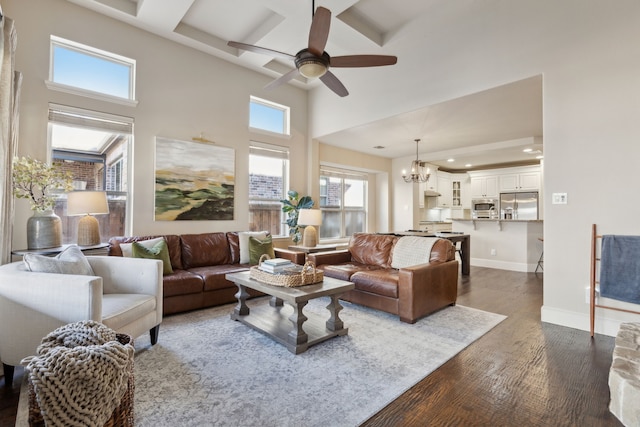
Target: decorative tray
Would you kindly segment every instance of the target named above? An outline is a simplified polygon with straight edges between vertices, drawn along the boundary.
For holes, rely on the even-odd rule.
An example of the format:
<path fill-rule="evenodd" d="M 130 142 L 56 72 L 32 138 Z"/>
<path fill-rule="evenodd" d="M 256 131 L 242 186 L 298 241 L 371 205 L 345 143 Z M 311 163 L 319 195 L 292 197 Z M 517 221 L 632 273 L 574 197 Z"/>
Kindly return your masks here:
<path fill-rule="evenodd" d="M 297 287 L 317 283 L 323 281 L 323 271 L 316 269 L 315 264 L 309 261 L 302 266 L 296 266 L 278 273 L 272 273 L 261 270 L 260 265 L 265 255 L 260 258 L 260 264 L 250 268 L 250 277 L 255 280 L 274 286 L 291 287 Z"/>

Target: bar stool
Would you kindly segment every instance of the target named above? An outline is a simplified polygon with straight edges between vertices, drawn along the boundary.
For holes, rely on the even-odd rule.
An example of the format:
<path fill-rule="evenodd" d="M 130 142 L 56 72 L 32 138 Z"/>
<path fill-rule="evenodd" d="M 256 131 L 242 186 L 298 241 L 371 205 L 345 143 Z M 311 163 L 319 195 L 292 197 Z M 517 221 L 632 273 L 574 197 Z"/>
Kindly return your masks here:
<path fill-rule="evenodd" d="M 543 273 L 543 261 L 544 247 L 542 251 L 535 270 L 535 273 L 537 273 L 539 268 Z M 542 237 L 538 237 L 538 241 L 539 239 L 542 243 L 544 240 Z"/>

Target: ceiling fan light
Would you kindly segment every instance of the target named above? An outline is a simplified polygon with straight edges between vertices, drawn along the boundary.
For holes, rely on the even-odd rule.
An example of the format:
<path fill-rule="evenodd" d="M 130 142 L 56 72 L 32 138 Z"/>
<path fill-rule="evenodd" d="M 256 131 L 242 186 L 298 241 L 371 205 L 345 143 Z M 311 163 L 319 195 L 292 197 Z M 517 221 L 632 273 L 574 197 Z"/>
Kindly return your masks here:
<path fill-rule="evenodd" d="M 327 67 L 322 63 L 314 60 L 311 60 L 300 63 L 298 68 L 300 73 L 305 77 L 310 79 L 322 77 L 327 71 Z"/>

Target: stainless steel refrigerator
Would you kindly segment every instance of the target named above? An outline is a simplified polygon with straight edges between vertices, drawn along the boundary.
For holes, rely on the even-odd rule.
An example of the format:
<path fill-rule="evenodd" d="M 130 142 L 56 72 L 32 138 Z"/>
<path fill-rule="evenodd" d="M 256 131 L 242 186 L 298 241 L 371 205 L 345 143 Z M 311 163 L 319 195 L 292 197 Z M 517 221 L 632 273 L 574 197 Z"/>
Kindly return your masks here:
<path fill-rule="evenodd" d="M 521 192 L 517 193 L 500 193 L 500 218 L 503 219 L 534 220 L 538 219 L 538 192 Z"/>

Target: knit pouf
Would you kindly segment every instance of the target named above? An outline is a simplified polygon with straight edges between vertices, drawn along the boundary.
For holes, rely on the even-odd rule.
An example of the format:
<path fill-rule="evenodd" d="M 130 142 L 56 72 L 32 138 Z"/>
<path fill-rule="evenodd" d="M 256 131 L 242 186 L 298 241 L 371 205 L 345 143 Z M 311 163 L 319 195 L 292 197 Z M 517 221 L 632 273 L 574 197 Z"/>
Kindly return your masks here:
<path fill-rule="evenodd" d="M 103 426 L 108 425 L 133 426 L 133 368 L 134 348 L 128 335 L 118 334 L 102 324 L 94 321 L 83 321 L 66 325 L 57 329 L 45 337 L 37 350 L 37 355 L 28 359 L 27 368 L 30 394 L 29 405 L 29 425 L 64 426 Z"/>

